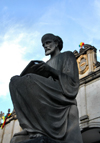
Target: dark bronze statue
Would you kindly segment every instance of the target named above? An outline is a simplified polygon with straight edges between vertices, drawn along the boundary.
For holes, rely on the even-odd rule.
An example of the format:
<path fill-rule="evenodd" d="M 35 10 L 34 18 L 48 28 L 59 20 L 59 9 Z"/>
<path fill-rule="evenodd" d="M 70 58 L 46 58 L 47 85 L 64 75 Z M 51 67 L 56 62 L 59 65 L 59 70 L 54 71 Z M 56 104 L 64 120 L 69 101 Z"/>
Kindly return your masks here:
<path fill-rule="evenodd" d="M 81 133 L 79 127 L 79 119 L 77 106 L 76 99 L 75 99 L 78 92 L 79 84 L 79 80 L 77 64 L 75 57 L 73 53 L 69 51 L 62 53 L 60 52 L 63 46 L 63 42 L 61 38 L 52 34 L 45 34 L 42 38 L 42 44 L 45 51 L 45 55 L 51 55 L 51 58 L 46 63 L 42 61 L 31 61 L 27 67 L 23 71 L 20 76 L 15 76 L 11 78 L 10 86 L 10 90 L 11 96 L 16 113 L 21 127 L 23 128 L 22 132 L 15 134 L 12 139 L 10 143 L 39 143 L 43 141 L 47 143 L 47 142 L 51 143 L 82 143 Z"/>

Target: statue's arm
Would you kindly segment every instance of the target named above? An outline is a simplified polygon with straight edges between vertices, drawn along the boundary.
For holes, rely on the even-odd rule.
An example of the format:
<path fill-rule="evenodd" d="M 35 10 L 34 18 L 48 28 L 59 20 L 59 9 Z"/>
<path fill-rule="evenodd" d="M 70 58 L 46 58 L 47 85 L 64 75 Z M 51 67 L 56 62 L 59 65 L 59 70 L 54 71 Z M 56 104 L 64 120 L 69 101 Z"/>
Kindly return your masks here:
<path fill-rule="evenodd" d="M 32 69 L 33 66 L 38 64 L 42 62 L 43 61 L 38 61 L 34 60 L 36 61 L 31 61 L 25 68 L 21 73 L 20 76 L 23 76 L 29 73 L 35 73 L 33 67 Z"/>
<path fill-rule="evenodd" d="M 77 64 L 76 59 L 73 53 L 71 52 L 65 52 L 62 56 L 60 61 L 62 62 L 62 66 L 60 67 L 63 67 L 59 70 L 57 70 L 49 66 L 48 64 L 44 63 L 44 62 L 39 64 L 37 70 L 37 74 L 40 74 L 41 73 L 45 75 L 41 75 L 47 77 L 51 76 L 55 79 L 58 79 L 62 87 L 63 91 L 63 92 L 66 96 L 67 98 L 74 99 L 76 96 L 78 91 L 79 85 L 79 78 Z"/>
<path fill-rule="evenodd" d="M 59 75 L 59 80 L 62 87 L 64 93 L 68 98 L 73 99 L 75 98 L 78 92 L 79 84 L 79 77 L 77 65 L 76 59 L 73 53 L 71 52 L 68 52 L 64 53 L 63 57 L 64 59 L 62 69 L 62 71 Z"/>
<path fill-rule="evenodd" d="M 46 63 L 44 62 L 42 62 L 36 65 L 34 65 L 30 68 L 32 68 L 34 74 L 36 74 L 49 78 L 47 77 L 51 76 L 55 79 L 58 79 L 60 71 L 57 70 L 51 67 Z"/>

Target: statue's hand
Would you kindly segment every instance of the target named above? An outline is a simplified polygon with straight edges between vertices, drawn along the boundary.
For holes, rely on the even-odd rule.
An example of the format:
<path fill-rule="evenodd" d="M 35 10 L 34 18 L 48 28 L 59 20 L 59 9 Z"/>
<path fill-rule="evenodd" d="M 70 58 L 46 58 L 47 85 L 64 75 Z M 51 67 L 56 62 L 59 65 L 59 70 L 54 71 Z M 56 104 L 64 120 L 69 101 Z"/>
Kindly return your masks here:
<path fill-rule="evenodd" d="M 31 67 L 33 71 L 33 73 L 47 77 L 51 76 L 50 75 L 50 71 L 49 73 L 51 67 L 44 62 L 41 62 L 41 63 L 34 65 Z"/>

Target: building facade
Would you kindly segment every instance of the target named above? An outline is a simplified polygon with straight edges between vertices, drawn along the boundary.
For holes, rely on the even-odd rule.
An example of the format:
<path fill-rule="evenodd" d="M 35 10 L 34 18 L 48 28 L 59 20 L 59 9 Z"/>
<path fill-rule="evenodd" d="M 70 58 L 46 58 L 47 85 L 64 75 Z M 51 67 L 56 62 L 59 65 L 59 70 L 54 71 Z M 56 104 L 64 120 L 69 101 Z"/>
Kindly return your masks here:
<path fill-rule="evenodd" d="M 100 143 L 100 62 L 97 61 L 96 51 L 97 51 L 95 47 L 87 44 L 86 44 L 83 46 L 85 47 L 80 49 L 79 53 L 76 51 L 74 51 L 75 56 L 76 56 L 79 72 L 80 86 L 79 91 L 77 96 L 77 100 L 79 112 L 80 122 L 80 128 L 82 133 L 83 141 L 85 143 Z"/>

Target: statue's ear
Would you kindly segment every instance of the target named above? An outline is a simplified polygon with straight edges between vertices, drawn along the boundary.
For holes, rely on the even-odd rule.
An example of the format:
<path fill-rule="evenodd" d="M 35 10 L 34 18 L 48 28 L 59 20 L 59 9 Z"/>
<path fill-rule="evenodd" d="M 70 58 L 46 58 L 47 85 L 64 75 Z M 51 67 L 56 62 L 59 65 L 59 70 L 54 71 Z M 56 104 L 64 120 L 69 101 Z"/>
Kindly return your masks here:
<path fill-rule="evenodd" d="M 58 42 L 56 40 L 55 43 L 56 47 L 58 47 Z"/>

